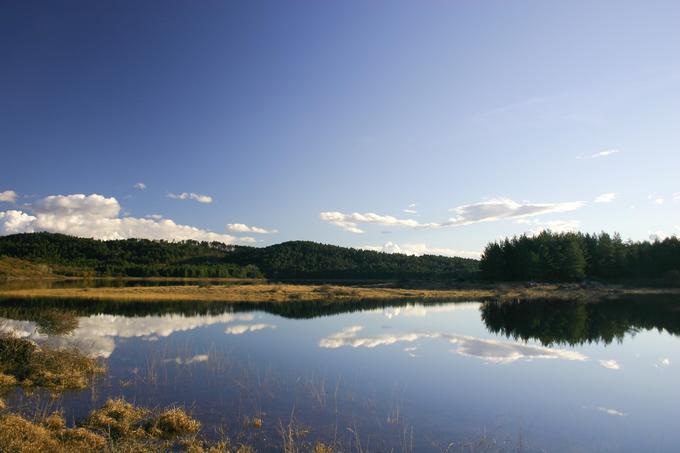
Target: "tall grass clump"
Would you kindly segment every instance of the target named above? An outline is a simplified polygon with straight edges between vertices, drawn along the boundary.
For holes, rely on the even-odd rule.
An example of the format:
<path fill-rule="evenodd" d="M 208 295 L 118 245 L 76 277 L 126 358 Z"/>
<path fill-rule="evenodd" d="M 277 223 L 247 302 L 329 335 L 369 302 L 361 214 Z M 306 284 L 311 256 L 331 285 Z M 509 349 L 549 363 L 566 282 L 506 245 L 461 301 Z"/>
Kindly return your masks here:
<path fill-rule="evenodd" d="M 104 369 L 95 359 L 85 356 L 74 350 L 66 350 L 43 348 L 28 340 L 7 334 L 0 334 L 0 386 L 7 386 L 19 384 L 26 387 L 43 387 L 57 390 L 86 388 L 97 374 L 103 373 Z"/>

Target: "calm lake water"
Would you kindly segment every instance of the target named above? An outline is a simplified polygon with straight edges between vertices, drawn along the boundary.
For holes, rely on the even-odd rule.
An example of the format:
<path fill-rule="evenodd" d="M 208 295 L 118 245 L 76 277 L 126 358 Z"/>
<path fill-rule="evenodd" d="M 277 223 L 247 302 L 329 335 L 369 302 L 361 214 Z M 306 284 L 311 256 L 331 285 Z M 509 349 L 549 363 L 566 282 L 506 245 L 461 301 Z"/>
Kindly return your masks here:
<path fill-rule="evenodd" d="M 105 302 L 0 302 L 0 329 L 46 344 L 75 347 L 88 354 L 106 359 L 110 373 L 91 389 L 67 393 L 53 399 L 41 391 L 29 396 L 17 391 L 7 396 L 9 405 L 29 412 L 36 407 L 62 408 L 71 424 L 111 397 L 121 396 L 145 406 L 184 405 L 203 423 L 206 435 L 216 437 L 223 431 L 233 439 L 254 443 L 261 451 L 277 451 L 281 444 L 280 428 L 296 427 L 306 441 L 334 441 L 351 451 L 627 451 L 678 451 L 680 447 L 680 300 L 636 298 L 589 303 L 527 301 L 508 303 L 383 303 L 360 306 L 349 304 L 297 304 L 251 307 L 220 304 L 169 303 L 145 304 Z M 264 422 L 259 429 L 252 426 L 256 417 Z"/>

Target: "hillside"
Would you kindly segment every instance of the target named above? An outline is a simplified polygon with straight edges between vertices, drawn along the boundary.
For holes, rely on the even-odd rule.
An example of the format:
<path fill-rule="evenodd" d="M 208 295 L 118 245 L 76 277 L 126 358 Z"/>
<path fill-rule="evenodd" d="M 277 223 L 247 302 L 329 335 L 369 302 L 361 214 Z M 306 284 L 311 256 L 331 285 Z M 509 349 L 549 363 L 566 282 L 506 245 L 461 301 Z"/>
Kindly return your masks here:
<path fill-rule="evenodd" d="M 29 261 L 7 256 L 0 256 L 0 280 L 11 279 L 42 278 L 49 278 L 54 276 L 48 265 L 34 263 Z"/>
<path fill-rule="evenodd" d="M 262 248 L 226 245 L 222 243 L 189 241 L 175 242 L 132 239 L 103 241 L 49 233 L 28 233 L 0 237 L 0 254 L 41 264 L 48 264 L 58 273 L 64 275 L 198 277 L 262 277 L 288 279 L 409 279 L 436 280 L 463 280 L 475 276 L 478 270 L 478 260 L 434 256 L 411 256 L 362 250 L 302 241 L 293 241 Z"/>
<path fill-rule="evenodd" d="M 290 241 L 262 248 L 246 247 L 237 247 L 226 257 L 230 261 L 241 265 L 252 264 L 258 267 L 268 278 L 304 278 L 317 279 L 332 278 L 419 279 L 439 280 L 444 279 L 470 279 L 478 270 L 478 260 L 429 255 L 419 256 L 412 256 L 400 254 L 392 254 L 323 244 L 307 241 Z"/>

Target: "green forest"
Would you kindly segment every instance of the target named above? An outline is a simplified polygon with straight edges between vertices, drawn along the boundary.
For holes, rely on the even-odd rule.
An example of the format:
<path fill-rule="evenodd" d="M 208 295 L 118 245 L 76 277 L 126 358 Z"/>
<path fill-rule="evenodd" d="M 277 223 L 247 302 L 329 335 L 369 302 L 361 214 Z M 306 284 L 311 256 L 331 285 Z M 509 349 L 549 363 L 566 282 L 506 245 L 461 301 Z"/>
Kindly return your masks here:
<path fill-rule="evenodd" d="M 50 266 L 56 274 L 78 276 L 167 277 L 306 279 L 362 279 L 421 280 L 444 282 L 483 280 L 495 282 L 504 281 L 567 282 L 589 280 L 607 282 L 647 282 L 675 286 L 680 284 L 680 240 L 674 237 L 660 241 L 624 242 L 618 234 L 553 233 L 546 231 L 534 236 L 522 235 L 488 244 L 479 260 L 428 255 L 414 256 L 377 252 L 329 245 L 306 241 L 292 241 L 265 247 L 234 246 L 219 242 L 175 241 L 132 239 L 106 241 L 48 233 L 27 233 L 0 237 L 0 256 L 8 256 Z"/>
<path fill-rule="evenodd" d="M 0 256 L 4 255 L 49 265 L 62 275 L 118 276 L 139 277 L 233 277 L 237 278 L 264 277 L 278 279 L 387 279 L 470 280 L 478 273 L 478 260 L 434 256 L 411 256 L 376 252 L 328 245 L 305 241 L 292 241 L 261 248 L 228 245 L 219 242 L 177 241 L 134 239 L 104 241 L 49 233 L 28 233 L 0 237 Z"/>
<path fill-rule="evenodd" d="M 490 281 L 581 281 L 586 279 L 610 282 L 633 281 L 655 281 L 659 283 L 676 285 L 680 283 L 680 240 L 674 236 L 660 241 L 624 242 L 618 234 L 554 233 L 547 231 L 534 236 L 523 235 L 488 244 L 482 255 L 480 269 L 483 278 Z"/>

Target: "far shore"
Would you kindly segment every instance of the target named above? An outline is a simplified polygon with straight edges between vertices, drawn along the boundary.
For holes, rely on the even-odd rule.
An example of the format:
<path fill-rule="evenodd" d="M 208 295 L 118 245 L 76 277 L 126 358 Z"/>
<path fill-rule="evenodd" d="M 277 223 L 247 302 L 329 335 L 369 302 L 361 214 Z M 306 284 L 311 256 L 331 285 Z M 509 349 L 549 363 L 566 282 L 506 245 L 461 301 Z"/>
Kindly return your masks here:
<path fill-rule="evenodd" d="M 508 285 L 504 284 L 454 289 L 421 289 L 310 284 L 264 283 L 260 281 L 254 281 L 246 284 L 221 285 L 204 282 L 194 285 L 185 285 L 78 288 L 40 288 L 0 289 L 0 298 L 11 299 L 73 299 L 131 301 L 160 301 L 225 302 L 238 303 L 314 301 L 373 301 L 397 299 L 406 300 L 449 300 L 453 301 L 472 300 L 554 299 L 569 300 L 578 299 L 595 300 L 605 297 L 615 297 L 627 295 L 651 295 L 655 294 L 680 295 L 680 288 L 634 288 L 615 286 L 607 286 L 595 288 L 582 288 L 576 285 L 540 285 L 528 288 L 520 285 Z"/>

